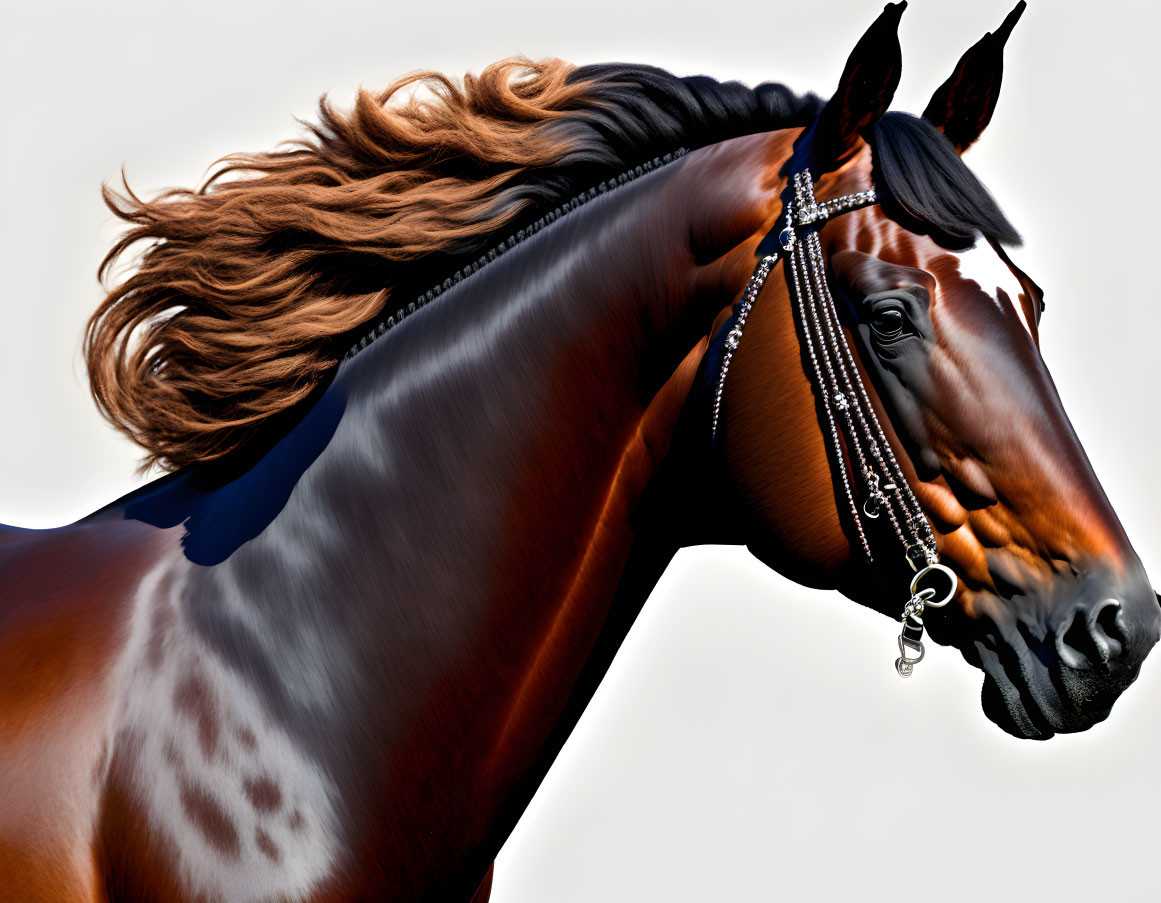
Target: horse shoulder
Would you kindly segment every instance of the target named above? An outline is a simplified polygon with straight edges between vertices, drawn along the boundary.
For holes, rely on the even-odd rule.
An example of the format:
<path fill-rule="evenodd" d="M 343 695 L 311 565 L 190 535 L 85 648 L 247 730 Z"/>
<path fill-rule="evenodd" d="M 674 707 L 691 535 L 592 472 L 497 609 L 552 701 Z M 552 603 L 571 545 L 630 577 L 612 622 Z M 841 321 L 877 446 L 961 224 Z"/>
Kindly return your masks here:
<path fill-rule="evenodd" d="M 128 637 L 132 598 L 143 574 L 171 541 L 154 529 L 107 514 L 57 529 L 36 531 L 0 526 L 0 800 L 0 873 L 3 877 L 0 899 L 99 900 L 101 883 L 94 864 L 93 845 L 110 750 L 115 704 L 114 671 Z"/>

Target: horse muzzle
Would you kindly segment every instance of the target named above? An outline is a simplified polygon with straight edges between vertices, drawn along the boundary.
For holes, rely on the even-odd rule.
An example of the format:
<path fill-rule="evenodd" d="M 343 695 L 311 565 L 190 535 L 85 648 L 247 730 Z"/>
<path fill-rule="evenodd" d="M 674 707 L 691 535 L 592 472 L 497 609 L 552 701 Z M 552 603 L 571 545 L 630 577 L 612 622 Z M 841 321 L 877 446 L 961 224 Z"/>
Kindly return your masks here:
<path fill-rule="evenodd" d="M 1145 583 L 1142 575 L 1119 586 L 1095 577 L 1084 581 L 1078 599 L 1074 586 L 1071 601 L 1047 606 L 1032 604 L 1016 608 L 1022 597 L 1005 600 L 977 623 L 979 629 L 960 647 L 968 661 L 979 666 L 986 674 L 981 698 L 985 714 L 1006 732 L 1025 739 L 1047 739 L 1058 733 L 1080 732 L 1107 718 L 1114 702 L 1137 677 L 1144 659 L 1161 636 L 1161 608 L 1158 595 Z"/>

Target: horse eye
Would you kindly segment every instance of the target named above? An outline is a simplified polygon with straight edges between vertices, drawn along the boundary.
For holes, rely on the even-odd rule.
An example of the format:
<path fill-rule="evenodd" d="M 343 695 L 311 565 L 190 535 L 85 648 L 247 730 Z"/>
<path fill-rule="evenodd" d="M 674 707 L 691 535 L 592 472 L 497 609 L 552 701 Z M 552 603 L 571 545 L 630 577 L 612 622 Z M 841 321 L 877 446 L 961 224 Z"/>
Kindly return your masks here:
<path fill-rule="evenodd" d="M 871 319 L 871 325 L 878 338 L 888 340 L 898 338 L 902 335 L 905 321 L 903 311 L 896 307 L 884 307 L 873 312 Z"/>

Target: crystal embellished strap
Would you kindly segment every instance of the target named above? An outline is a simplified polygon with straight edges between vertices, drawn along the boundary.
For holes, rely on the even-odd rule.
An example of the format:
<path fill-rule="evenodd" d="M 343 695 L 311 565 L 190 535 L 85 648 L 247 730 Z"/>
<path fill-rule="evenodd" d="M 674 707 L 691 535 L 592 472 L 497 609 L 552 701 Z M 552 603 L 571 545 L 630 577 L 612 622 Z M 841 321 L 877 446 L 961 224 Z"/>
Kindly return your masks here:
<path fill-rule="evenodd" d="M 716 441 L 717 430 L 723 393 L 728 370 L 734 354 L 738 348 L 749 313 L 769 274 L 780 258 L 776 255 L 769 255 L 761 259 L 745 290 L 735 324 L 728 334 L 724 342 L 725 348 L 716 389 L 712 417 L 712 437 Z"/>
<path fill-rule="evenodd" d="M 781 252 L 761 258 L 746 288 L 733 326 L 727 334 L 712 411 L 712 435 L 716 442 L 728 369 L 738 349 L 750 312 L 767 278 L 779 260 L 784 260 L 811 377 L 818 393 L 829 430 L 831 450 L 859 544 L 868 563 L 874 562 L 863 519 L 878 519 L 884 512 L 915 573 L 899 643 L 898 673 L 906 678 L 923 656 L 923 609 L 945 605 L 955 591 L 957 580 L 953 572 L 939 564 L 936 543 L 931 527 L 900 467 L 882 429 L 839 320 L 835 303 L 829 288 L 818 230 L 836 215 L 878 203 L 874 188 L 818 204 L 809 170 L 794 175 L 792 201 L 787 205 L 786 225 L 780 236 Z M 934 578 L 945 585 L 941 599 L 936 588 L 920 585 Z"/>

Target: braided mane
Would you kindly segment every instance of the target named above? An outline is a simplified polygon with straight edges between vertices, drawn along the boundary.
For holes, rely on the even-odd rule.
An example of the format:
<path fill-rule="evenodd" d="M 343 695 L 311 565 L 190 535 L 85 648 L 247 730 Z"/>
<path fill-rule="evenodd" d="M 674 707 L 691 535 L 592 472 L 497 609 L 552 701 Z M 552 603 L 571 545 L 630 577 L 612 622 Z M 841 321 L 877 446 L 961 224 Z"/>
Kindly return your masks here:
<path fill-rule="evenodd" d="M 455 83 L 439 73 L 421 72 L 400 78 L 379 93 L 359 91 L 353 110 L 338 111 L 323 98 L 308 136 L 274 152 L 229 155 L 197 190 L 169 190 L 150 200 L 104 187 L 105 202 L 130 227 L 105 257 L 99 274 L 106 279 L 126 252 L 144 243 L 134 270 L 111 289 L 86 326 L 85 351 L 92 393 L 102 413 L 147 452 L 142 467 L 156 464 L 170 470 L 227 455 L 247 443 L 277 415 L 306 400 L 326 380 L 356 338 L 415 290 L 473 260 L 495 242 L 497 231 L 536 225 L 580 191 L 682 146 L 701 146 L 748 133 L 809 124 L 818 110 L 817 97 L 798 97 L 781 85 L 746 86 L 704 77 L 679 78 L 657 68 L 619 64 L 576 67 L 558 60 L 507 59 Z"/>

